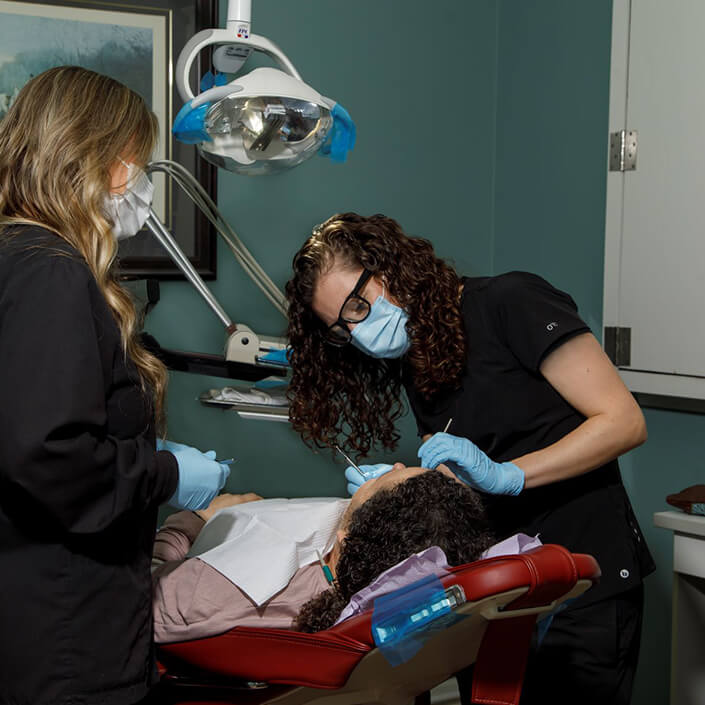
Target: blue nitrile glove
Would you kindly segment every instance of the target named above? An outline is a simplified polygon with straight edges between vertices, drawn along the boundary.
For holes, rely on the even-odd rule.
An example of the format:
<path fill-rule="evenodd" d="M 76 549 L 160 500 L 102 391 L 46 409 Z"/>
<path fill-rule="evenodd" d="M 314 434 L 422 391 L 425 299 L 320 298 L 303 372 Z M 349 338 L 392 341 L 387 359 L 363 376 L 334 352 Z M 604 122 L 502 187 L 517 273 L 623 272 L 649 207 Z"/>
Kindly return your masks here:
<path fill-rule="evenodd" d="M 511 462 L 498 463 L 493 461 L 470 440 L 445 433 L 436 433 L 419 448 L 418 454 L 422 467 L 434 469 L 441 463 L 446 464 L 456 475 L 461 480 L 475 489 L 491 494 L 517 495 L 523 490 L 525 478 L 523 471 Z"/>
<path fill-rule="evenodd" d="M 359 465 L 360 468 L 365 475 L 364 477 L 354 466 L 348 466 L 345 471 L 345 477 L 348 481 L 347 490 L 351 497 L 359 488 L 363 484 L 367 481 L 378 477 L 392 470 L 394 465 L 383 463 L 368 465 Z"/>
<path fill-rule="evenodd" d="M 222 488 L 229 477 L 230 467 L 215 461 L 216 454 L 213 450 L 203 453 L 195 448 L 184 446 L 180 448 L 169 449 L 176 458 L 179 470 L 179 477 L 176 491 L 168 502 L 172 506 L 182 509 L 195 510 L 206 508 Z M 172 444 L 177 447 L 182 444 Z"/>
<path fill-rule="evenodd" d="M 190 446 L 170 441 L 165 439 L 157 438 L 156 443 L 156 447 L 157 451 L 167 450 L 173 453 L 176 450 L 182 450 Z"/>

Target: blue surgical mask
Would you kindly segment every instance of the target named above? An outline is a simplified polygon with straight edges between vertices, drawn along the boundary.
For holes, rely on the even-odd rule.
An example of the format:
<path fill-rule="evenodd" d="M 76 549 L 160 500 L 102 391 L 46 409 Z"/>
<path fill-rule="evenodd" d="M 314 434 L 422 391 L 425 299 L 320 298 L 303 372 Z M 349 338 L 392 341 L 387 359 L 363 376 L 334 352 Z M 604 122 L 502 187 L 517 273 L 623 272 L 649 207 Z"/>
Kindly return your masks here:
<path fill-rule="evenodd" d="M 410 342 L 406 328 L 408 316 L 404 310 L 390 302 L 383 295 L 378 297 L 371 306 L 369 315 L 365 320 L 355 325 L 351 332 L 353 345 L 368 355 L 375 358 L 400 358 L 409 350 Z"/>

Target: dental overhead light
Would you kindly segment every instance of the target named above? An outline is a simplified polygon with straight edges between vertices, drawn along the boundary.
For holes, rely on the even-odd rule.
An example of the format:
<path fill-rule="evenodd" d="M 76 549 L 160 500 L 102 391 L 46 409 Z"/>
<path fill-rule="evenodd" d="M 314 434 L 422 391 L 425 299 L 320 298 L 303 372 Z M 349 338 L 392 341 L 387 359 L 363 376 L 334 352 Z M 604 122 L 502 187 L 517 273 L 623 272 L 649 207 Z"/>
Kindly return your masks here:
<path fill-rule="evenodd" d="M 226 29 L 209 29 L 199 32 L 186 44 L 179 57 L 176 69 L 177 88 L 185 104 L 175 119 L 173 132 L 177 140 L 197 145 L 204 159 L 227 170 L 250 175 L 273 173 L 293 167 L 318 153 L 342 163 L 355 143 L 355 126 L 346 110 L 336 102 L 320 94 L 304 82 L 291 62 L 275 44 L 264 37 L 250 33 L 251 0 L 229 0 Z M 213 54 L 214 74 L 210 71 L 202 78 L 199 95 L 194 96 L 189 83 L 190 68 L 202 49 L 217 44 Z M 253 51 L 259 51 L 274 59 L 280 68 L 258 68 L 227 83 L 225 75 L 238 73 Z"/>
<path fill-rule="evenodd" d="M 251 0 L 229 0 L 227 29 L 209 29 L 198 33 L 186 44 L 178 59 L 176 73 L 177 88 L 185 104 L 177 116 L 172 130 L 177 140 L 196 145 L 205 160 L 228 170 L 250 175 L 278 172 L 299 164 L 317 152 L 342 163 L 355 143 L 355 126 L 344 108 L 305 84 L 290 61 L 279 48 L 267 39 L 250 33 Z M 279 370 L 287 364 L 285 339 L 260 337 L 247 326 L 234 323 L 210 291 L 159 217 L 152 210 L 146 225 L 222 323 L 227 333 L 224 354 L 225 361 Z M 246 273 L 279 312 L 286 318 L 287 308 L 285 296 L 257 262 L 219 211 L 215 203 L 188 170 L 175 162 L 164 160 L 148 164 L 147 172 L 163 172 L 179 186 L 201 211 L 224 240 Z M 201 50 L 216 44 L 213 54 L 215 73 L 208 71 L 201 81 L 199 95 L 194 97 L 189 84 L 190 68 Z M 225 74 L 237 74 L 254 50 L 272 57 L 281 68 L 258 68 L 228 83 Z"/>

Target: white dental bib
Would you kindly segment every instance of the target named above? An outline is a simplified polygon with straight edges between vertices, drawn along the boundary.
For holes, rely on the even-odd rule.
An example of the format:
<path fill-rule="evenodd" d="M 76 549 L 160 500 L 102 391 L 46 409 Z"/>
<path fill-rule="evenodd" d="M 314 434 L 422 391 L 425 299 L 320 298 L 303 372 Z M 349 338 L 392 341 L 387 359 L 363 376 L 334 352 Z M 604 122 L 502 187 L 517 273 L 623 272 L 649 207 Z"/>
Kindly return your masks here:
<path fill-rule="evenodd" d="M 286 586 L 298 569 L 319 560 L 316 551 L 324 555 L 332 548 L 340 520 L 350 500 L 335 498 L 306 498 L 302 499 L 270 499 L 251 502 L 222 509 L 206 523 L 188 553 L 188 557 L 197 557 L 218 571 L 249 596 L 258 607 Z"/>

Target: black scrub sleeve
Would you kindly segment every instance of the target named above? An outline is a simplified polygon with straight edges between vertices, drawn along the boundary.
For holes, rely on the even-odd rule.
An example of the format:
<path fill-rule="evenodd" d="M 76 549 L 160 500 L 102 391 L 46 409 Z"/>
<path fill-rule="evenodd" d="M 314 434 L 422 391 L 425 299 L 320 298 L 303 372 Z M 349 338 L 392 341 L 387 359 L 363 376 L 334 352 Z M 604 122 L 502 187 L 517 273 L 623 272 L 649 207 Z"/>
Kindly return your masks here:
<path fill-rule="evenodd" d="M 511 272 L 496 277 L 490 290 L 490 310 L 498 329 L 498 334 L 522 365 L 533 372 L 538 373 L 540 365 L 548 354 L 571 338 L 582 333 L 591 331 L 579 315 L 575 302 L 568 294 L 555 288 L 538 275 L 522 272 Z"/>
<path fill-rule="evenodd" d="M 107 433 L 106 390 L 110 385 L 114 355 L 123 353 L 104 342 L 118 333 L 114 322 L 112 332 L 105 322 L 110 313 L 85 262 L 63 254 L 40 253 L 24 259 L 11 273 L 1 290 L 0 304 L 0 490 L 27 499 L 63 530 L 78 534 L 91 534 L 104 530 L 129 513 L 140 512 L 172 496 L 179 476 L 175 457 L 170 452 L 156 452 L 148 415 L 144 430 L 134 437 L 118 438 Z"/>

